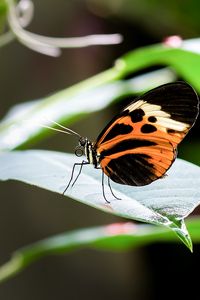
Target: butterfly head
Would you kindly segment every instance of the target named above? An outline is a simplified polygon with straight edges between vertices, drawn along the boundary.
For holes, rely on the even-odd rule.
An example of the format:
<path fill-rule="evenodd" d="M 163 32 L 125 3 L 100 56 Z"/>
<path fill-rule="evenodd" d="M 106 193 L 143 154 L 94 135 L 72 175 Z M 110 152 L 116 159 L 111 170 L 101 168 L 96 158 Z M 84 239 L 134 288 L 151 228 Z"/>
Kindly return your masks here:
<path fill-rule="evenodd" d="M 94 146 L 92 142 L 87 139 L 89 138 L 85 137 L 80 137 L 79 139 L 79 143 L 77 147 L 75 149 L 75 155 L 79 157 L 82 157 L 80 156 L 85 155 L 89 164 L 93 164 L 95 168 L 98 166 L 98 159 L 96 151 Z"/>
<path fill-rule="evenodd" d="M 75 149 L 75 155 L 79 157 L 80 157 L 85 154 L 85 148 L 86 148 L 88 143 L 88 139 L 85 137 L 80 137 L 79 139 L 79 143 L 77 147 Z"/>
<path fill-rule="evenodd" d="M 80 137 L 79 142 L 79 146 L 83 147 L 84 148 L 88 141 L 89 140 L 85 137 Z"/>

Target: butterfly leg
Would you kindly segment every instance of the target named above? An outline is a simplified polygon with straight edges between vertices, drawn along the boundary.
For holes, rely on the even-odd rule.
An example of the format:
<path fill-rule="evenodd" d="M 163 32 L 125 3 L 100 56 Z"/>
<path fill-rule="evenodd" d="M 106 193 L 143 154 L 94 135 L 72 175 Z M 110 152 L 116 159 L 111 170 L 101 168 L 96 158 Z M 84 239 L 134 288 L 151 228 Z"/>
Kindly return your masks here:
<path fill-rule="evenodd" d="M 111 202 L 107 200 L 105 194 L 104 180 L 104 173 L 102 170 L 102 188 L 103 196 L 106 202 L 109 203 Z"/>
<path fill-rule="evenodd" d="M 82 163 L 78 165 L 80 165 L 80 167 L 79 172 L 77 176 L 76 177 L 76 178 L 73 183 L 72 186 L 73 187 L 81 173 L 83 166 L 84 165 L 90 164 L 88 163 L 90 162 L 82 161 Z"/>
<path fill-rule="evenodd" d="M 72 188 L 80 175 L 83 167 L 83 165 L 88 164 L 90 163 L 83 161 L 80 163 L 76 163 L 73 165 L 72 174 L 71 172 L 71 177 L 67 186 L 63 192 L 63 196 L 69 187 L 73 179 L 73 177 L 75 169 L 76 166 L 80 166 L 79 172 L 77 176 L 76 177 L 76 178 L 73 183 L 72 186 Z"/>
<path fill-rule="evenodd" d="M 108 185 L 110 189 L 111 193 L 115 199 L 120 200 L 122 199 L 120 198 L 118 198 L 114 193 L 111 186 L 110 179 L 111 178 L 107 177 L 108 179 Z"/>

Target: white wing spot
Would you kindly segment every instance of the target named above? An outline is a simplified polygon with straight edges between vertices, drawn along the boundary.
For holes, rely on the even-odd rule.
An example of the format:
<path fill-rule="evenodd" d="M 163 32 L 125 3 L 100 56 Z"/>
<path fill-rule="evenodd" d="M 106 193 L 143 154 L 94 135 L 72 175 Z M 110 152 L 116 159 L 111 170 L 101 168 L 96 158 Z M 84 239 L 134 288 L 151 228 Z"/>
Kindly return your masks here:
<path fill-rule="evenodd" d="M 138 100 L 138 101 L 133 103 L 124 109 L 124 111 L 128 109 L 130 113 L 131 112 L 134 111 L 136 109 L 142 108 L 142 106 L 145 102 L 146 104 L 146 102 L 142 100 Z"/>
<path fill-rule="evenodd" d="M 186 123 L 180 122 L 173 119 L 172 119 L 170 114 L 162 110 L 162 107 L 158 105 L 148 103 L 148 102 L 141 100 L 137 100 L 139 101 L 135 102 L 124 109 L 125 110 L 127 110 L 128 108 L 129 112 L 131 112 L 136 109 L 142 109 L 144 112 L 146 117 L 152 116 L 156 117 L 157 121 L 156 124 L 161 126 L 165 128 L 166 129 L 170 129 L 181 132 L 186 130 L 190 125 Z"/>

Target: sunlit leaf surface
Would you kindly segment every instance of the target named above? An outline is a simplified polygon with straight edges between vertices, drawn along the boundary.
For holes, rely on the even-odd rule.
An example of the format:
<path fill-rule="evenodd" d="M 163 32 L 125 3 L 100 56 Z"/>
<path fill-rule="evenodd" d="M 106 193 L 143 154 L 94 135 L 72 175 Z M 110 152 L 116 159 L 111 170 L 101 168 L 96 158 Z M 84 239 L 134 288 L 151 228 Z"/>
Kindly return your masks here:
<path fill-rule="evenodd" d="M 111 204 L 106 203 L 102 195 L 101 178 L 101 170 L 96 170 L 90 165 L 84 166 L 81 175 L 73 188 L 69 188 L 66 193 L 67 196 L 91 206 L 127 218 L 166 226 L 175 231 L 182 240 L 190 249 L 192 248 L 191 241 L 183 220 L 199 204 L 200 198 L 200 168 L 183 160 L 177 159 L 169 171 L 167 176 L 163 179 L 158 180 L 147 186 L 141 187 L 133 187 L 112 183 L 113 192 L 123 200 L 118 200 L 113 197 L 107 185 L 107 181 L 105 181 L 106 195 Z M 34 150 L 30 151 L 18 151 L 0 154 L 0 180 L 6 180 L 13 179 L 21 181 L 47 189 L 62 194 L 70 178 L 73 165 L 75 162 L 79 161 L 75 155 L 66 154 L 57 152 L 47 151 Z"/>

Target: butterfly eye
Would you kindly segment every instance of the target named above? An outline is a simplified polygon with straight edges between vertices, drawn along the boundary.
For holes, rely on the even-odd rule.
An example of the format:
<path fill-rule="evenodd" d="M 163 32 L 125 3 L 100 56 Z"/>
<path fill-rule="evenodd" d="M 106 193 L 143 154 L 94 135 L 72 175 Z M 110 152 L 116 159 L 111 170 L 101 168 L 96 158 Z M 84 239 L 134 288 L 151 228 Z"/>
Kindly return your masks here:
<path fill-rule="evenodd" d="M 77 146 L 75 149 L 75 154 L 77 157 L 81 157 L 84 153 L 83 147 L 81 146 Z"/>
<path fill-rule="evenodd" d="M 79 140 L 79 145 L 83 147 L 84 147 L 87 141 L 87 138 L 83 137 L 82 136 Z"/>

